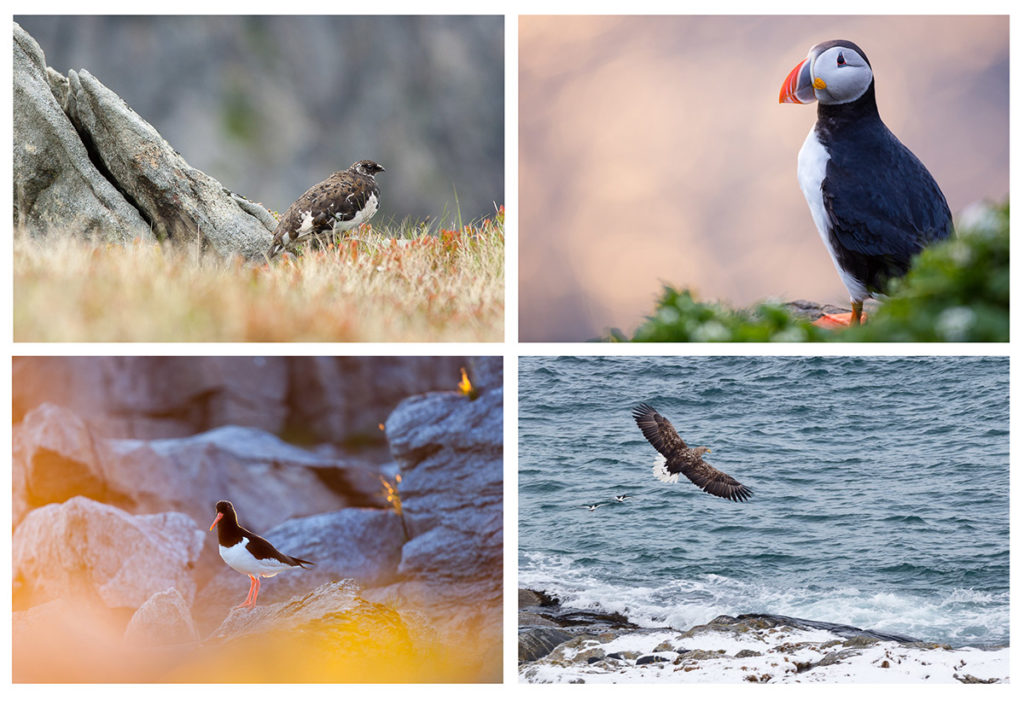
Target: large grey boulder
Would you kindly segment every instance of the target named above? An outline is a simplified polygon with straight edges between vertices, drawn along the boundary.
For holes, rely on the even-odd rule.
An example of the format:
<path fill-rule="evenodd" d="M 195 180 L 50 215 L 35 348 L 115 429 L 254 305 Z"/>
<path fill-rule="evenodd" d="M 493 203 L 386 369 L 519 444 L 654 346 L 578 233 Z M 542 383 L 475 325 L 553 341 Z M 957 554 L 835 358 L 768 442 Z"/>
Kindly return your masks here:
<path fill-rule="evenodd" d="M 137 516 L 83 497 L 75 497 L 62 504 L 52 504 L 31 511 L 14 532 L 12 554 L 14 580 L 21 582 L 24 599 L 36 603 L 72 595 L 97 602 L 107 607 L 137 609 L 154 594 L 172 585 L 190 605 L 196 592 L 191 574 L 203 543 L 203 534 L 192 519 L 180 512 Z"/>
<path fill-rule="evenodd" d="M 159 134 L 151 125 L 130 109 L 122 99 L 87 71 L 69 71 L 66 112 L 111 177 L 144 213 L 159 237 L 225 254 L 237 253 L 247 258 L 260 257 L 269 247 L 276 221 L 264 208 L 231 192 L 213 178 L 191 167 Z"/>
<path fill-rule="evenodd" d="M 54 230 L 126 243 L 136 238 L 154 240 L 150 227 L 140 214 L 90 160 L 90 156 L 71 122 L 55 98 L 42 50 L 31 36 L 15 22 L 13 49 L 13 153 L 14 225 L 35 235 Z"/>
<path fill-rule="evenodd" d="M 229 498 L 235 505 L 245 526 L 260 532 L 295 517 L 333 511 L 348 505 L 384 504 L 378 478 L 371 466 L 330 458 L 289 444 L 262 430 L 231 425 L 186 438 L 149 441 L 98 437 L 75 412 L 46 403 L 30 412 L 14 430 L 16 437 L 13 469 L 24 500 L 27 508 L 66 500 L 79 494 L 135 512 L 150 513 L 176 511 L 188 514 L 198 524 L 213 522 L 215 501 Z"/>
<path fill-rule="evenodd" d="M 453 646 L 468 651 L 466 661 L 478 666 L 479 678 L 499 678 L 502 640 L 503 466 L 503 395 L 498 368 L 491 367 L 491 382 L 497 387 L 482 391 L 476 400 L 455 392 L 439 392 L 408 398 L 390 415 L 385 429 L 402 477 L 400 492 L 410 541 L 405 544 L 399 566 L 400 581 L 363 593 L 370 599 L 427 612 L 431 622 Z"/>
<path fill-rule="evenodd" d="M 155 646 L 183 644 L 199 642 L 199 634 L 194 623 L 187 603 L 176 589 L 170 587 L 153 595 L 132 615 L 124 634 L 124 641 L 130 645 Z"/>
<path fill-rule="evenodd" d="M 475 400 L 454 392 L 440 392 L 408 398 L 391 414 L 386 425 L 389 442 L 402 474 L 401 493 L 411 541 L 406 544 L 400 571 L 405 574 L 428 577 L 438 580 L 478 580 L 489 583 L 501 569 L 502 558 L 503 490 L 503 391 L 500 387 L 483 393 Z"/>
<path fill-rule="evenodd" d="M 204 651 L 223 659 L 235 659 L 237 663 L 219 671 L 217 680 L 221 682 L 374 682 L 430 679 L 432 659 L 420 668 L 409 669 L 417 663 L 417 648 L 401 615 L 389 607 L 362 599 L 352 583 L 327 583 L 292 599 L 248 609 L 233 609 L 222 623 L 204 643 Z M 261 651 L 255 657 L 259 668 L 248 662 L 250 645 Z M 281 658 L 280 664 L 267 665 L 266 660 Z"/>
<path fill-rule="evenodd" d="M 291 520 L 261 534 L 281 552 L 316 563 L 314 568 L 290 570 L 263 582 L 257 601 L 258 605 L 283 601 L 311 590 L 322 584 L 347 580 L 362 586 L 374 585 L 393 579 L 401 556 L 404 537 L 400 516 L 390 510 L 350 508 Z M 219 571 L 200 592 L 196 603 L 197 619 L 220 621 L 227 610 L 243 601 L 250 581 L 222 563 Z"/>

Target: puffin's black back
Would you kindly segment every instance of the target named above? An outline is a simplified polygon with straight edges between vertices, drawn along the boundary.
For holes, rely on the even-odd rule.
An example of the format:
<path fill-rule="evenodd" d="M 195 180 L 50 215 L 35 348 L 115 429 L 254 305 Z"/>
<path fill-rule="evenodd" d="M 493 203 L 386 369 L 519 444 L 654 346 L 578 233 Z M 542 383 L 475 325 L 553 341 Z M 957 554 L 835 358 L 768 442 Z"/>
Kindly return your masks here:
<path fill-rule="evenodd" d="M 912 257 L 929 244 L 949 237 L 953 230 L 951 214 L 946 200 L 937 183 L 919 159 L 894 136 L 880 119 L 875 100 L 875 87 L 873 78 L 864 95 L 850 103 L 834 105 L 819 104 L 815 132 L 820 142 L 825 144 L 830 156 L 822 186 L 823 200 L 830 227 L 829 237 L 841 266 L 873 292 L 883 292 L 887 279 L 904 275 L 908 271 Z"/>

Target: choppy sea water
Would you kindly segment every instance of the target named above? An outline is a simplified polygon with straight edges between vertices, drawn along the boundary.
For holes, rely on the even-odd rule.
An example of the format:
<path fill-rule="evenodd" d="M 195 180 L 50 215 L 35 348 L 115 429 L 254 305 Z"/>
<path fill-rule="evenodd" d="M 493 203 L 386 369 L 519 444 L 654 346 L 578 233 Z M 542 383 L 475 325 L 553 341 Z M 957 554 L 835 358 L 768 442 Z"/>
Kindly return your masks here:
<path fill-rule="evenodd" d="M 723 614 L 764 612 L 852 625 L 956 645 L 1009 645 L 1009 390 L 1007 358 L 965 357 L 748 357 L 521 358 L 519 365 L 519 585 L 549 591 L 568 605 L 620 612 L 639 624 L 688 629 Z M 662 484 L 650 474 L 656 453 L 631 420 L 631 407 L 643 400 L 665 415 L 689 444 L 711 446 L 707 461 L 753 489 L 751 501 L 738 504 L 705 494 L 681 477 L 679 484 Z M 577 507 L 600 502 L 608 504 L 592 512 Z M 633 494 L 625 503 L 614 503 L 614 495 Z"/>

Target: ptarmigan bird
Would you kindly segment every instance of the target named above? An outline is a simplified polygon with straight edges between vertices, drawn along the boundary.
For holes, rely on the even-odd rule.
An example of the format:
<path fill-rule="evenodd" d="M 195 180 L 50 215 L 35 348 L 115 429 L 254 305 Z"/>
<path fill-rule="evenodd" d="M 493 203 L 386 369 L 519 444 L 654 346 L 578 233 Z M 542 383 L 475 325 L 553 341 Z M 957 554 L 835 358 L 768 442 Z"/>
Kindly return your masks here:
<path fill-rule="evenodd" d="M 335 172 L 325 180 L 311 187 L 292 204 L 281 218 L 275 231 L 273 241 L 267 255 L 271 258 L 301 241 L 332 234 L 337 235 L 354 228 L 367 221 L 377 212 L 380 201 L 380 190 L 374 174 L 385 171 L 384 167 L 373 161 L 361 159 L 345 170 Z"/>

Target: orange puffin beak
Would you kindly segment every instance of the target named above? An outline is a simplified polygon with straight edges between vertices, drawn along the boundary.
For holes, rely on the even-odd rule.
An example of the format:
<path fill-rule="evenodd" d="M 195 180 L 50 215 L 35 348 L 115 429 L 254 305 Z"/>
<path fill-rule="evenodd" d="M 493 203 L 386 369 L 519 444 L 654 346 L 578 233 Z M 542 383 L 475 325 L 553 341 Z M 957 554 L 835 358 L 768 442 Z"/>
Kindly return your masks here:
<path fill-rule="evenodd" d="M 219 512 L 208 530 L 212 531 L 213 529 L 221 519 L 223 517 L 223 513 Z"/>
<path fill-rule="evenodd" d="M 808 58 L 799 63 L 789 74 L 781 87 L 779 97 L 779 103 L 808 104 L 816 100 L 813 83 L 810 74 L 810 59 Z"/>

